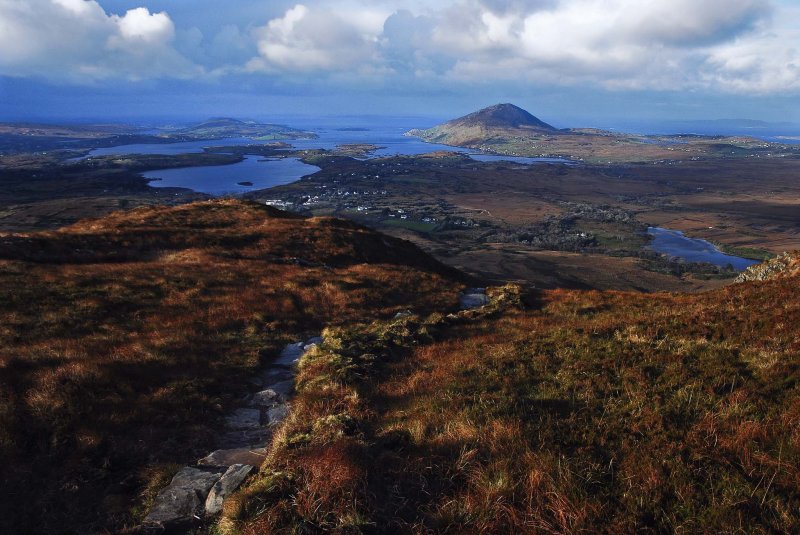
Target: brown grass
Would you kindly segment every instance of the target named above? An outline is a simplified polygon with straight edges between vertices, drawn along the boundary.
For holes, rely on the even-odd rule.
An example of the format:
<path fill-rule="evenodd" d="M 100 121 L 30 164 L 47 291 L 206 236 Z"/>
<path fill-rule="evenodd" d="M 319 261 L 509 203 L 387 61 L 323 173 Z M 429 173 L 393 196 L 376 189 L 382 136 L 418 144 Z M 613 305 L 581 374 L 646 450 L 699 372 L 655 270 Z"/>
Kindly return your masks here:
<path fill-rule="evenodd" d="M 5 532 L 116 529 L 132 522 L 131 507 L 165 463 L 185 463 L 213 446 L 214 431 L 225 411 L 246 388 L 246 378 L 276 354 L 282 345 L 328 326 L 389 316 L 406 309 L 431 310 L 455 306 L 459 277 L 404 241 L 388 238 L 349 222 L 324 218 L 304 219 L 251 203 L 220 201 L 169 208 L 138 209 L 53 232 L 3 237 L 0 243 L 0 455 L 4 462 L 1 525 Z"/>
<path fill-rule="evenodd" d="M 378 335 L 384 324 L 345 335 L 330 332 L 320 354 L 309 358 L 300 379 L 315 388 L 301 388 L 285 438 L 261 470 L 293 474 L 295 485 L 264 503 L 263 512 L 226 526 L 253 534 L 297 529 L 371 533 L 791 533 L 800 527 L 800 362 L 800 303 L 797 298 L 797 277 L 761 283 L 747 283 L 697 295 L 642 295 L 618 292 L 543 291 L 528 312 L 482 317 L 464 323 L 434 320 L 405 323 L 411 336 L 398 345 L 388 344 Z M 342 456 L 329 462 L 357 475 L 324 489 L 307 468 L 323 462 L 330 446 Z M 355 421 L 348 435 L 319 434 L 311 423 L 344 411 Z M 305 496 L 313 488 L 313 508 L 292 504 L 290 496 Z M 346 358 L 372 351 L 379 357 L 366 365 Z M 354 365 L 359 372 L 348 379 L 335 379 L 336 372 Z"/>

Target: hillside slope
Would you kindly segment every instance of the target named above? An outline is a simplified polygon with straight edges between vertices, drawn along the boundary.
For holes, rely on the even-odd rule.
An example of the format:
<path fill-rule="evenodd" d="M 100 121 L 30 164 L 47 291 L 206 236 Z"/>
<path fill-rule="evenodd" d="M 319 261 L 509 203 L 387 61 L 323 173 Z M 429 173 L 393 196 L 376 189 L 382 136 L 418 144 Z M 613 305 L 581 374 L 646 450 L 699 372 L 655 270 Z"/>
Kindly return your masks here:
<path fill-rule="evenodd" d="M 528 296 L 528 311 L 499 308 L 465 317 L 417 316 L 359 328 L 327 330 L 322 346 L 302 360 L 294 411 L 256 480 L 227 505 L 219 528 L 225 533 L 596 533 L 793 533 L 800 525 L 800 353 L 798 279 L 794 277 L 731 286 L 703 294 L 689 295 L 554 290 Z M 342 361 L 355 368 L 343 373 Z"/>
<path fill-rule="evenodd" d="M 261 205 L 237 201 L 213 201 L 168 208 L 142 208 L 80 223 L 54 232 L 0 236 L 0 455 L 4 468 L 0 477 L 0 533 L 116 531 L 135 522 L 140 493 L 156 485 L 171 463 L 185 462 L 210 447 L 224 411 L 241 395 L 247 378 L 285 344 L 327 326 L 389 317 L 403 310 L 444 310 L 457 308 L 460 277 L 407 242 L 382 235 L 351 222 L 329 218 L 303 218 Z"/>
<path fill-rule="evenodd" d="M 427 130 L 412 130 L 408 134 L 420 137 L 426 141 L 433 143 L 440 143 L 457 146 L 470 146 L 484 142 L 488 139 L 518 136 L 528 136 L 540 134 L 553 134 L 559 132 L 556 128 L 542 121 L 528 112 L 512 104 L 506 103 L 491 106 L 442 124 Z"/>

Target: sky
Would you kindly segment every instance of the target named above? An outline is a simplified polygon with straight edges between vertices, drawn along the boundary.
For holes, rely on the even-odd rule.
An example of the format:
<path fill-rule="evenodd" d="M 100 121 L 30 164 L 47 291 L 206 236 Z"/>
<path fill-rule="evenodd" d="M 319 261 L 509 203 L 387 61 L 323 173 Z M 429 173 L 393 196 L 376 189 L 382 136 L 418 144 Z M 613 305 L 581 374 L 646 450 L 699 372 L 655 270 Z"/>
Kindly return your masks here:
<path fill-rule="evenodd" d="M 626 122 L 741 118 L 800 123 L 800 0 L 301 0 L 0 0 L 0 120 L 110 120 L 130 121 L 189 120 L 222 115 L 262 119 L 348 115 L 454 117 L 497 102 L 513 102 L 556 126 L 592 126 Z"/>

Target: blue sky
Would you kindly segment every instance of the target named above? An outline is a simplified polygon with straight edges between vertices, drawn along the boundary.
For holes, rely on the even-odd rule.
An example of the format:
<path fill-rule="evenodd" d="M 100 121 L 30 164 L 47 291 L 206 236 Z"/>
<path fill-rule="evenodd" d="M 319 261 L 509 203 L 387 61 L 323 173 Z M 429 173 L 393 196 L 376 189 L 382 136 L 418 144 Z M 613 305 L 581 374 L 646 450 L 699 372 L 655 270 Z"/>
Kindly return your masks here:
<path fill-rule="evenodd" d="M 734 118 L 800 122 L 800 2 L 784 0 L 447 0 L 440 1 L 360 0 L 327 1 L 179 0 L 0 0 L 0 119 L 187 120 L 213 115 L 249 116 L 259 118 L 348 114 L 411 115 L 446 118 L 500 101 L 511 101 L 558 126 L 590 126 L 653 121 Z"/>

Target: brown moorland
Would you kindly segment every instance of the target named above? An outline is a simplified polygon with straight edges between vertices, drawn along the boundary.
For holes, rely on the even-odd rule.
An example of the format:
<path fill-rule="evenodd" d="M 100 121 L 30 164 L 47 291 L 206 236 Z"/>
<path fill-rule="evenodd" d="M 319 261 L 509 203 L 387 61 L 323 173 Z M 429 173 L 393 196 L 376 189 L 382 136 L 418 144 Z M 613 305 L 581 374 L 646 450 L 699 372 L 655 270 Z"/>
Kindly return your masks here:
<path fill-rule="evenodd" d="M 526 296 L 527 310 L 502 305 L 516 300 L 513 288 L 493 292 L 493 305 L 487 311 L 457 316 L 418 316 L 325 332 L 324 344 L 302 359 L 294 410 L 256 480 L 227 504 L 220 528 L 226 534 L 289 533 L 791 533 L 800 527 L 800 356 L 798 278 L 791 276 L 759 282 L 748 282 L 694 295 L 558 290 L 545 291 Z"/>
<path fill-rule="evenodd" d="M 131 509 L 161 485 L 176 463 L 185 463 L 208 449 L 226 408 L 242 394 L 248 378 L 284 344 L 328 326 L 389 317 L 408 308 L 428 312 L 455 308 L 461 275 L 431 259 L 410 243 L 382 235 L 351 222 L 327 218 L 303 218 L 257 204 L 239 201 L 210 201 L 181 206 L 142 208 L 76 224 L 54 232 L 0 235 L 0 456 L 3 460 L 0 523 L 2 533 L 115 531 L 135 523 L 137 511 Z"/>

